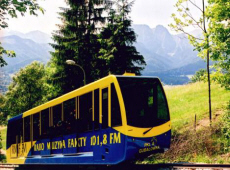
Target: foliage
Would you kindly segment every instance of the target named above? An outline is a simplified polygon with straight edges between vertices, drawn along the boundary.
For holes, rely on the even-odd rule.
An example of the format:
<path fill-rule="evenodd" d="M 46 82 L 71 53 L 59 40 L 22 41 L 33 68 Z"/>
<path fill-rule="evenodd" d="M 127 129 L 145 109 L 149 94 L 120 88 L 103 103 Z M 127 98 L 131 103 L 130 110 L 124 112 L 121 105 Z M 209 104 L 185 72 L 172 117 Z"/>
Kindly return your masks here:
<path fill-rule="evenodd" d="M 60 90 L 59 95 L 66 93 L 75 89 L 83 85 L 83 79 L 84 79 L 82 70 L 78 67 L 74 65 L 67 65 L 65 60 L 73 60 L 84 69 L 86 76 L 86 83 L 92 82 L 94 80 L 99 78 L 101 73 L 100 67 L 104 65 L 97 57 L 100 47 L 96 33 L 99 31 L 99 25 L 103 25 L 105 21 L 105 17 L 101 14 L 106 11 L 108 5 L 105 0 L 91 0 L 87 1 L 81 0 L 80 1 L 68 0 L 69 8 L 63 9 L 60 15 L 64 25 L 59 25 L 60 30 L 56 32 L 53 36 L 55 43 L 50 45 L 56 50 L 52 54 L 51 64 L 55 70 L 55 71 L 51 78 L 54 84 L 58 85 Z"/>
<path fill-rule="evenodd" d="M 5 150 L 6 150 L 6 136 L 7 130 L 6 126 L 1 126 L 0 132 L 2 140 L 2 149 Z"/>
<path fill-rule="evenodd" d="M 210 65 L 209 61 L 212 56 L 212 54 L 210 58 L 211 45 L 210 40 L 210 31 L 211 30 L 207 29 L 207 24 L 211 22 L 210 21 L 208 17 L 206 15 L 206 11 L 207 7 L 205 4 L 205 0 L 199 1 L 200 4 L 197 4 L 195 0 L 178 0 L 175 6 L 177 10 L 177 15 L 173 13 L 172 16 L 174 23 L 170 24 L 169 26 L 173 29 L 178 32 L 181 32 L 187 35 L 190 42 L 194 47 L 195 48 L 193 49 L 198 51 L 198 56 L 199 56 L 207 61 L 207 68 L 208 88 L 209 114 L 210 124 L 211 122 L 212 117 L 211 96 L 211 89 L 210 70 L 209 65 Z M 186 29 L 192 26 L 202 31 L 202 37 L 198 37 L 191 34 Z M 195 18 L 193 13 L 190 10 L 190 5 L 191 5 L 200 13 L 199 18 Z"/>
<path fill-rule="evenodd" d="M 3 58 L 3 55 L 5 55 L 9 57 L 15 57 L 16 56 L 14 52 L 15 51 L 5 50 L 1 45 L 1 41 L 0 44 L 0 67 L 2 67 L 6 65 L 7 65 L 7 64 Z"/>
<path fill-rule="evenodd" d="M 19 114 L 36 106 L 46 101 L 46 96 L 48 88 L 47 88 L 46 84 L 45 69 L 44 65 L 36 61 L 22 69 L 13 77 L 13 81 L 12 82 L 9 86 L 8 90 L 6 94 L 5 108 L 8 112 L 7 115 L 9 115 L 13 116 Z"/>
<path fill-rule="evenodd" d="M 0 126 L 6 124 L 6 122 L 7 116 L 5 108 L 5 101 L 6 99 L 4 98 L 6 97 L 0 94 Z"/>
<path fill-rule="evenodd" d="M 229 22 L 230 16 L 230 2 L 225 0 L 208 0 L 209 4 L 210 4 L 207 9 L 207 16 L 210 20 L 209 27 L 209 31 L 211 32 L 210 36 L 210 40 L 212 44 L 211 54 L 213 59 L 217 61 L 215 65 L 220 74 L 219 77 L 216 77 L 219 83 L 220 83 L 226 88 L 230 90 L 230 38 L 229 34 L 230 30 L 230 20 Z"/>
<path fill-rule="evenodd" d="M 222 132 L 224 136 L 224 137 L 226 140 L 226 144 L 225 144 L 224 148 L 226 152 L 230 152 L 230 101 L 227 107 L 227 111 L 225 115 L 223 117 L 223 121 Z"/>
<path fill-rule="evenodd" d="M 55 71 L 51 77 L 53 85 L 58 85 L 59 92 L 58 95 L 64 94 L 77 88 L 83 85 L 83 71 L 78 67 L 81 66 L 85 73 L 86 84 L 92 82 L 109 74 L 110 72 L 116 74 L 122 74 L 126 71 L 135 71 L 138 75 L 143 68 L 138 65 L 145 65 L 143 57 L 136 50 L 134 46 L 131 46 L 136 39 L 135 34 L 131 28 L 131 22 L 128 18 L 128 14 L 130 10 L 131 5 L 121 6 L 118 9 L 120 13 L 119 15 L 114 13 L 112 8 L 113 4 L 109 1 L 101 0 L 78 1 L 68 0 L 69 8 L 63 9 L 60 15 L 64 24 L 59 26 L 60 30 L 56 32 L 53 37 L 55 44 L 51 44 L 55 50 L 52 54 L 52 58 L 50 63 Z M 65 60 L 72 60 L 77 63 L 74 65 L 67 65 Z M 125 5 L 126 0 L 118 0 L 117 4 Z M 110 16 L 107 17 L 108 11 Z"/>
<path fill-rule="evenodd" d="M 191 77 L 191 82 L 193 83 L 206 80 L 207 76 L 206 71 L 205 69 L 202 69 L 198 71 L 194 74 L 196 75 L 193 75 L 192 79 Z"/>
<path fill-rule="evenodd" d="M 3 147 L 2 145 L 2 141 L 1 132 L 0 133 L 0 162 L 5 162 L 5 157 L 6 159 L 5 155 L 2 154 L 1 151 Z"/>
<path fill-rule="evenodd" d="M 23 16 L 28 10 L 30 14 L 31 15 L 37 15 L 36 11 L 39 10 L 43 13 L 45 11 L 38 5 L 37 0 L 22 0 L 24 1 L 18 0 L 1 0 L 0 3 L 0 30 L 5 28 L 8 27 L 6 20 L 8 20 L 8 16 L 15 18 L 17 17 L 17 13 L 19 13 Z M 15 53 L 14 52 L 9 50 L 5 50 L 1 45 L 1 42 L 0 45 L 0 67 L 7 65 L 7 64 L 3 58 L 4 54 L 5 55 L 9 57 L 15 57 Z"/>
<path fill-rule="evenodd" d="M 100 50 L 101 57 L 105 61 L 106 65 L 106 72 L 109 72 L 113 74 L 122 74 L 126 72 L 131 72 L 140 75 L 140 71 L 144 69 L 145 62 L 143 56 L 139 54 L 133 44 L 136 40 L 136 36 L 135 33 L 131 27 L 131 21 L 128 16 L 131 11 L 131 8 L 133 4 L 133 1 L 129 3 L 128 0 L 117 0 L 116 3 L 117 8 L 116 11 L 112 9 L 109 14 L 109 20 L 107 26 L 103 30 L 100 35 L 100 39 L 99 40 L 103 47 Z"/>

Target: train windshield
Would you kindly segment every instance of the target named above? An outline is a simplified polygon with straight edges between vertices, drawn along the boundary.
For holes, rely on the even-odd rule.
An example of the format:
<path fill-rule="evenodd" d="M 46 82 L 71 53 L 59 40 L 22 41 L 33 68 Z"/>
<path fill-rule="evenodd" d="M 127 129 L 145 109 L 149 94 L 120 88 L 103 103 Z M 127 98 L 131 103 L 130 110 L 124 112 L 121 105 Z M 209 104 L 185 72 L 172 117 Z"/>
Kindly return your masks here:
<path fill-rule="evenodd" d="M 127 124 L 131 126 L 145 128 L 150 127 L 157 126 L 169 121 L 169 113 L 166 98 L 161 84 L 159 79 L 155 78 L 125 77 L 117 77 L 120 86 L 124 101 L 127 117 Z"/>

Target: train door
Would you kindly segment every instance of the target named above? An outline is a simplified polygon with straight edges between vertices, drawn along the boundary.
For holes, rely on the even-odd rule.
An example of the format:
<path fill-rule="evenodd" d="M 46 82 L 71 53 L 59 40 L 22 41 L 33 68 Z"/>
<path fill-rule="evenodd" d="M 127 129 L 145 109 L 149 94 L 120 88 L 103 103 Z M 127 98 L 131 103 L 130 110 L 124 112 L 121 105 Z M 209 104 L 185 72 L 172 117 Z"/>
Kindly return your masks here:
<path fill-rule="evenodd" d="M 65 142 L 65 146 L 63 146 L 63 154 L 68 155 L 72 155 L 77 153 L 77 137 L 78 139 L 77 128 L 78 124 L 77 121 L 78 117 L 78 113 L 79 97 L 75 97 L 66 101 L 63 103 L 64 111 L 64 126 L 63 141 Z"/>
<path fill-rule="evenodd" d="M 51 153 L 51 141 L 50 137 L 51 133 L 50 128 L 50 122 L 51 118 L 50 113 L 51 115 L 50 110 L 52 109 L 48 108 L 43 110 L 40 112 L 40 128 L 39 133 L 40 135 L 39 140 L 36 145 L 36 150 L 39 150 L 41 156 L 49 156 Z"/>
<path fill-rule="evenodd" d="M 93 147 L 90 142 L 91 137 L 93 134 L 93 101 L 93 93 L 92 91 L 79 96 L 78 115 L 78 139 L 77 137 L 78 143 L 78 152 L 82 154 L 91 154 L 92 156 L 93 148 Z"/>
<path fill-rule="evenodd" d="M 63 103 L 61 103 L 52 107 L 52 122 L 53 120 L 51 135 L 52 133 L 50 145 L 51 150 L 51 154 L 55 155 L 59 154 L 63 154 L 63 148 L 66 147 L 65 143 L 63 139 L 64 130 L 64 116 Z"/>
<path fill-rule="evenodd" d="M 31 146 L 31 121 L 32 123 L 31 118 L 33 116 L 26 116 L 28 117 L 24 117 L 23 120 L 23 142 L 24 142 L 22 146 L 22 149 L 24 157 L 26 157 L 31 156 L 31 152 L 29 152 L 31 148 L 32 144 Z"/>
<path fill-rule="evenodd" d="M 109 117 L 110 123 L 109 121 L 110 128 L 109 141 L 108 141 L 110 146 L 109 149 L 109 161 L 113 162 L 117 162 L 123 159 L 124 158 L 125 150 L 125 136 L 120 133 L 121 132 L 114 130 L 117 128 L 122 126 L 122 120 L 121 109 L 116 89 L 114 84 L 112 82 L 111 86 L 110 95 L 110 108 L 109 106 L 110 112 Z"/>
<path fill-rule="evenodd" d="M 32 156 L 35 156 L 40 155 L 40 148 L 37 146 L 41 146 L 39 145 L 40 133 L 40 126 L 41 128 L 40 119 L 40 112 L 33 114 L 31 120 L 32 118 L 32 133 L 31 144 L 33 147 L 32 152 Z"/>
<path fill-rule="evenodd" d="M 102 153 L 101 158 L 103 160 L 108 160 L 109 156 L 110 145 L 109 144 L 109 136 L 110 128 L 109 130 L 110 120 L 110 114 L 111 116 L 110 109 L 110 103 L 111 105 L 110 99 L 111 101 L 110 94 L 110 86 L 109 86 L 102 89 L 101 90 L 100 98 L 101 104 L 101 132 L 100 137 L 101 155 Z"/>

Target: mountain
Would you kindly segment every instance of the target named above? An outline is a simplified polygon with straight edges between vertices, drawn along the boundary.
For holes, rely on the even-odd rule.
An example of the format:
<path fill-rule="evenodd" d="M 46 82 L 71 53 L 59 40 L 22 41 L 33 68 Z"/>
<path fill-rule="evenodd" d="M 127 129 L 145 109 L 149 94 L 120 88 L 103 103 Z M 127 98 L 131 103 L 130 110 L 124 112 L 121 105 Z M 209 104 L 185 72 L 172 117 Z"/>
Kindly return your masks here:
<path fill-rule="evenodd" d="M 159 25 L 155 28 L 151 28 L 146 25 L 134 25 L 132 26 L 137 36 L 137 40 L 135 44 L 134 44 L 139 52 L 143 55 L 147 64 L 146 69 L 141 73 L 148 76 L 158 76 L 162 79 L 164 83 L 169 84 L 183 84 L 189 82 L 188 75 L 192 75 L 201 68 L 205 68 L 205 63 L 201 58 L 197 56 L 197 51 L 193 51 L 193 46 L 189 44 L 189 40 L 185 34 L 172 35 L 164 26 Z M 197 30 L 195 30 L 191 33 L 199 36 L 202 34 Z"/>
<path fill-rule="evenodd" d="M 135 44 L 134 44 L 137 49 L 144 57 L 147 64 L 146 69 L 141 73 L 145 76 L 157 76 L 166 84 L 184 84 L 189 82 L 189 76 L 195 74 L 195 72 L 202 68 L 206 68 L 206 64 L 201 58 L 197 57 L 197 52 L 193 51 L 193 47 L 189 43 L 187 36 L 184 34 L 173 35 L 163 26 L 159 25 L 155 28 L 151 28 L 147 25 L 133 25 L 132 27 L 137 35 L 137 40 Z M 17 56 L 14 58 L 4 58 L 8 64 L 5 68 L 0 68 L 0 78 L 4 76 L 4 88 L 1 89 L 6 90 L 6 84 L 9 84 L 10 80 L 10 75 L 29 64 L 35 60 L 45 63 L 47 63 L 51 56 L 49 51 L 53 51 L 52 47 L 48 44 L 52 42 L 51 36 L 47 34 L 40 31 L 33 31 L 25 34 L 17 31 L 7 31 L 4 35 L 4 37 L 0 37 L 0 41 L 5 49 L 11 50 L 15 51 Z M 201 36 L 201 32 L 195 30 L 191 33 L 197 36 Z M 3 82 L 2 78 L 0 81 Z"/>
<path fill-rule="evenodd" d="M 190 64 L 199 60 L 201 59 L 197 56 L 197 52 L 193 51 L 193 47 L 190 45 L 188 40 L 186 36 L 182 34 L 178 35 L 171 35 L 168 30 L 164 27 L 160 25 L 153 29 L 146 25 L 133 25 L 134 30 L 137 35 L 137 39 L 136 46 L 139 52 L 143 55 L 144 55 L 146 62 L 147 60 L 148 65 L 155 65 L 155 67 L 146 68 L 148 69 L 143 72 L 148 72 L 149 70 L 154 71 L 159 71 L 159 67 L 160 68 L 162 68 L 160 70 L 167 70 L 181 67 Z M 155 60 L 152 59 L 154 58 Z"/>
<path fill-rule="evenodd" d="M 36 30 L 37 31 L 33 31 L 26 33 L 25 34 L 17 31 L 16 31 L 9 30 L 4 33 L 5 38 L 7 36 L 15 35 L 21 38 L 25 39 L 29 39 L 37 43 L 44 44 L 52 43 L 54 41 L 52 40 L 50 35 L 43 32 Z"/>
<path fill-rule="evenodd" d="M 29 64 L 35 60 L 45 63 L 47 63 L 51 57 L 49 51 L 52 51 L 51 45 L 50 47 L 49 44 L 41 44 L 32 40 L 28 39 L 25 39 L 15 35 L 11 35 L 4 37 L 0 37 L 0 43 L 1 41 L 3 47 L 8 50 L 14 50 L 16 54 L 16 58 L 10 58 L 6 57 L 4 58 L 8 65 L 4 67 L 4 69 L 7 73 L 11 74 L 18 71 L 20 68 L 24 67 Z"/>

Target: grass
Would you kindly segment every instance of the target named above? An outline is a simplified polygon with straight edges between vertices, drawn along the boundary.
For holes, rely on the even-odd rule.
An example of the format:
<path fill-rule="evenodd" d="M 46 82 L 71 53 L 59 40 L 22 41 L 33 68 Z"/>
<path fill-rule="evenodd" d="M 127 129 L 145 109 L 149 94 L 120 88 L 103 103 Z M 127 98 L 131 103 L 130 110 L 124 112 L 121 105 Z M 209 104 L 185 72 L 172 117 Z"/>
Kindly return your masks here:
<path fill-rule="evenodd" d="M 2 142 L 3 148 L 1 149 L 6 150 L 6 129 L 7 131 L 6 127 L 2 128 L 1 127 L 0 131 L 2 139 Z"/>
<path fill-rule="evenodd" d="M 196 114 L 197 120 L 200 120 L 204 118 L 209 118 L 208 103 L 208 87 L 207 83 L 199 82 L 195 83 L 181 86 L 171 87 L 166 87 L 165 89 L 169 105 L 169 106 L 171 117 L 173 131 L 174 130 L 184 129 L 182 128 L 187 125 L 190 126 L 193 122 L 194 124 L 195 116 Z M 230 100 L 230 91 L 226 91 L 225 89 L 220 87 L 221 86 L 217 84 L 213 84 L 211 85 L 211 89 L 212 109 L 213 113 L 217 112 L 217 110 L 222 110 L 226 107 L 226 103 Z"/>

